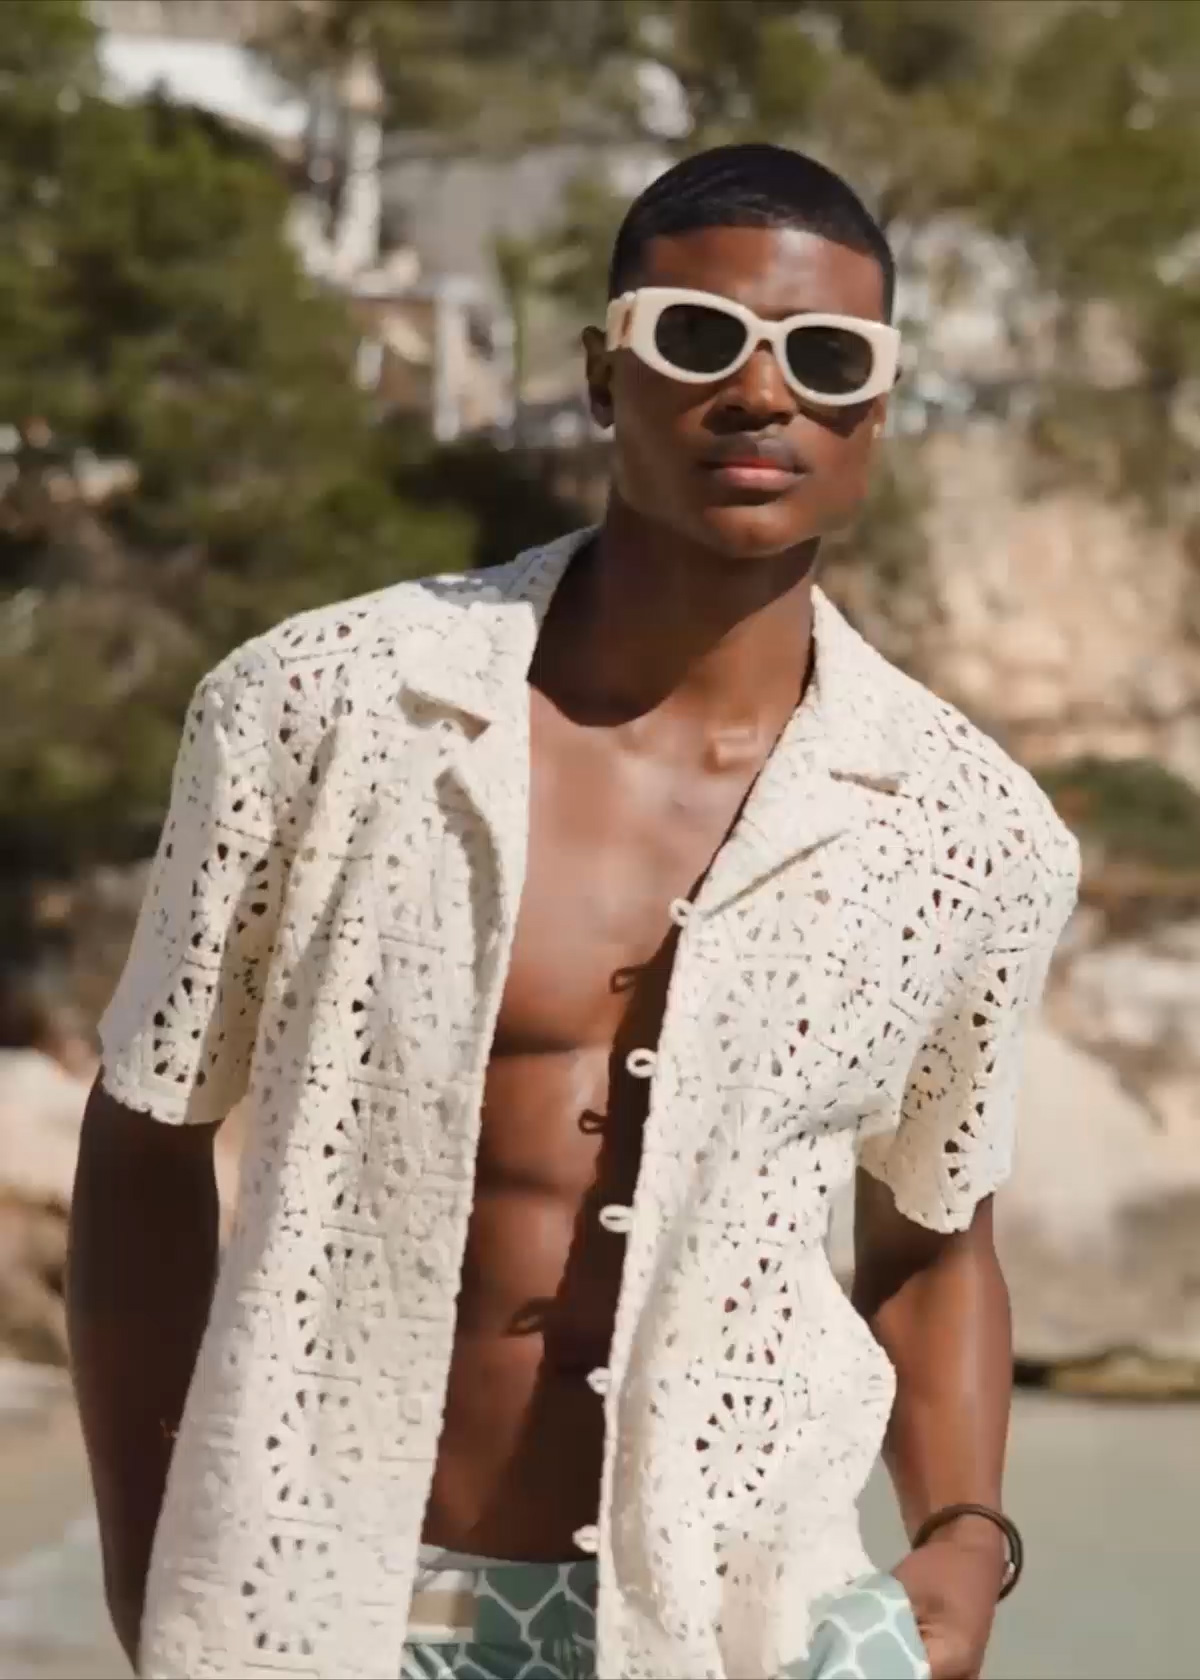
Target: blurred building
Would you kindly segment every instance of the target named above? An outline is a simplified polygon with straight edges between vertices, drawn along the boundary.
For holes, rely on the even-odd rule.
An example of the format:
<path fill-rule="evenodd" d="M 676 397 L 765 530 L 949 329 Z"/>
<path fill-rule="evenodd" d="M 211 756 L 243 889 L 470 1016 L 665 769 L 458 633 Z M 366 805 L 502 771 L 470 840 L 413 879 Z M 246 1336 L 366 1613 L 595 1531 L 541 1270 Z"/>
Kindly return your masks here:
<path fill-rule="evenodd" d="M 563 214 L 571 184 L 582 172 L 598 168 L 631 196 L 669 161 L 668 153 L 651 142 L 616 147 L 603 155 L 578 144 L 542 145 L 512 157 L 439 154 L 420 133 L 384 136 L 379 121 L 379 91 L 367 65 L 355 65 L 339 87 L 315 87 L 303 98 L 273 75 L 250 45 L 277 13 L 281 0 L 92 0 L 104 72 L 115 97 L 142 98 L 156 88 L 266 139 L 297 177 L 291 230 L 308 271 L 347 294 L 364 326 L 358 376 L 378 393 L 382 406 L 421 411 L 440 440 L 480 431 L 514 442 L 517 425 L 512 322 L 495 260 L 498 239 L 535 240 Z M 529 299 L 521 382 L 520 442 L 559 449 L 595 437 L 582 397 L 575 322 L 542 296 Z M 644 126 L 668 138 L 678 131 L 682 106 L 665 70 L 647 63 L 640 76 Z"/>
<path fill-rule="evenodd" d="M 409 236 L 402 215 L 384 203 L 381 93 L 370 62 L 355 62 L 339 80 L 316 84 L 302 97 L 283 82 L 248 44 L 268 23 L 272 0 L 93 0 L 90 11 L 100 30 L 98 52 L 107 93 L 115 99 L 134 100 L 154 94 L 201 108 L 271 146 L 296 188 L 287 230 L 307 272 L 348 299 L 362 331 L 355 375 L 375 396 L 382 412 L 420 413 L 443 443 L 474 432 L 509 438 L 514 416 L 512 329 L 502 297 L 487 276 L 428 261 Z"/>

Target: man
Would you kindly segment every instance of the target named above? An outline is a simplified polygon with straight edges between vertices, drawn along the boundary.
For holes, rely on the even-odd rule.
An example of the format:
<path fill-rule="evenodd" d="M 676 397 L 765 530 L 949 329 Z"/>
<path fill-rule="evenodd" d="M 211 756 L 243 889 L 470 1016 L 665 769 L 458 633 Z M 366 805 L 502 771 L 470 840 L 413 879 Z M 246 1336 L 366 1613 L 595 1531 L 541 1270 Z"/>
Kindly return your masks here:
<path fill-rule="evenodd" d="M 1007 1171 L 1019 1042 L 1075 891 L 1076 849 L 1029 778 L 963 719 L 870 651 L 813 585 L 818 540 L 858 508 L 896 365 L 891 257 L 882 234 L 845 183 L 797 153 L 751 145 L 697 155 L 664 176 L 631 207 L 615 247 L 607 328 L 585 334 L 590 405 L 614 437 L 613 490 L 605 522 L 484 576 L 411 583 L 294 620 L 229 657 L 200 687 L 186 724 L 169 815 L 128 967 L 103 1027 L 104 1071 L 89 1110 L 77 1188 L 71 1293 L 75 1367 L 101 1517 L 110 1604 L 127 1647 L 148 1674 L 745 1676 L 800 1672 L 823 1609 L 867 1573 L 854 1504 L 882 1441 L 915 1549 L 896 1567 L 937 1677 L 976 1676 L 1015 1538 L 998 1508 L 1011 1376 L 1007 1302 L 992 1246 L 990 1196 Z M 237 1225 L 217 1280 L 212 1132 L 245 1093 L 250 1116 Z M 831 1274 L 825 1246 L 831 1199 L 858 1169 L 856 1313 Z"/>

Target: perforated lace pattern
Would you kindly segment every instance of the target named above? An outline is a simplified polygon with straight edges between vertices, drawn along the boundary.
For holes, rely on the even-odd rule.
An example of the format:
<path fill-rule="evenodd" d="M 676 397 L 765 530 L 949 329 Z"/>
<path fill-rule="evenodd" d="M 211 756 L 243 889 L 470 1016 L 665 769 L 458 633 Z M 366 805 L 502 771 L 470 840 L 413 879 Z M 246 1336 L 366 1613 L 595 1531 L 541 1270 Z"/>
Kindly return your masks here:
<path fill-rule="evenodd" d="M 106 1084 L 117 1098 L 170 1123 L 213 1120 L 246 1093 L 252 1115 L 239 1210 L 176 1450 L 152 1568 L 142 1652 L 146 1675 L 377 1675 L 396 1672 L 442 1414 L 487 1060 L 523 878 L 528 792 L 527 669 L 541 615 L 579 534 L 486 575 L 412 583 L 292 620 L 231 656 L 198 688 L 183 735 L 168 818 L 126 971 L 102 1027 Z M 651 1102 L 611 1355 L 600 1529 L 599 1672 L 627 1677 L 764 1675 L 806 1647 L 808 1604 L 865 1572 L 854 1505 L 878 1448 L 893 1394 L 889 1363 L 837 1286 L 825 1254 L 829 1202 L 859 1163 L 886 1182 L 908 1216 L 939 1231 L 960 1228 L 1008 1170 L 1021 1035 L 1076 889 L 1076 847 L 1030 778 L 952 710 L 886 664 L 818 597 L 816 676 L 685 919 L 651 1080 Z"/>

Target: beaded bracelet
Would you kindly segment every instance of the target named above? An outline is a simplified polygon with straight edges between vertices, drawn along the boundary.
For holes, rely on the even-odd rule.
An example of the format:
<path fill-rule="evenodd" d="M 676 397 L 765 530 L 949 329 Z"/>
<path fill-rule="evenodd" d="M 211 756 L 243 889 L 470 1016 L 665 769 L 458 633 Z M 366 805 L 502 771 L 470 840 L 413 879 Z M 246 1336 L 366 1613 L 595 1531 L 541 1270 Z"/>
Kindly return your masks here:
<path fill-rule="evenodd" d="M 1005 1538 L 1008 1553 L 1003 1581 L 998 1597 L 1001 1601 L 1013 1591 L 1023 1571 L 1025 1553 L 1022 1538 L 1015 1524 L 1007 1515 L 986 1505 L 971 1503 L 961 1503 L 947 1506 L 935 1511 L 920 1525 L 912 1539 L 912 1549 L 916 1550 L 928 1541 L 935 1532 L 963 1516 L 973 1515 L 986 1519 L 1001 1530 Z"/>

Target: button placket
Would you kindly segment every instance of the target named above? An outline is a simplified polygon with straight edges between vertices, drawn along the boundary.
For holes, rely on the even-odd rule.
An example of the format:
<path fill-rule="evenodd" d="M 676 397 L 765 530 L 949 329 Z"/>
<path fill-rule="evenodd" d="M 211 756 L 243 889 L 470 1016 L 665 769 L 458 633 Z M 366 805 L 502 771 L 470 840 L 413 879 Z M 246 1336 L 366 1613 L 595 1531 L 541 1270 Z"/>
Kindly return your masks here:
<path fill-rule="evenodd" d="M 616 1450 L 618 1395 L 629 1361 L 631 1311 L 627 1280 L 623 1277 L 609 1357 L 614 1364 L 593 1369 L 586 1377 L 589 1387 L 601 1397 L 605 1413 L 604 1451 L 599 1522 L 577 1530 L 573 1540 L 580 1550 L 592 1556 L 600 1549 L 602 1524 L 607 1531 L 612 1515 Z M 688 899 L 678 898 L 668 903 L 668 916 L 682 931 L 687 923 L 694 930 L 678 943 L 684 955 L 697 936 L 697 924 L 703 924 L 705 914 Z M 634 1206 L 612 1203 L 599 1207 L 596 1217 L 601 1228 L 615 1235 L 629 1238 L 634 1226 Z M 633 1077 L 652 1080 L 659 1067 L 659 1051 L 641 1046 L 630 1051 L 625 1059 L 625 1070 Z M 668 1032 L 672 1021 L 678 1013 L 679 961 L 670 976 L 662 1017 L 662 1032 Z M 657 1134 L 663 1124 L 659 1111 L 667 1094 L 660 1080 L 650 1094 L 645 1126 L 647 1134 Z M 644 1207 L 639 1232 L 645 1232 L 648 1215 Z"/>
<path fill-rule="evenodd" d="M 611 1203 L 601 1208 L 597 1215 L 598 1224 L 613 1235 L 628 1236 L 633 1226 L 633 1206 Z M 626 1070 L 632 1077 L 651 1080 L 657 1070 L 659 1057 L 656 1051 L 647 1047 L 639 1047 L 630 1051 L 625 1059 Z M 604 1402 L 606 1415 L 606 1436 L 612 1430 L 608 1401 L 613 1389 L 613 1372 L 609 1366 L 595 1367 L 585 1378 L 592 1391 Z M 576 1548 L 588 1555 L 596 1555 L 600 1545 L 600 1533 L 598 1525 L 590 1524 L 576 1531 L 573 1538 Z M 674 900 L 669 907 L 671 917 L 681 928 L 691 911 L 691 905 L 683 900 Z"/>
<path fill-rule="evenodd" d="M 671 900 L 668 906 L 668 914 L 671 921 L 680 929 L 686 929 L 696 913 L 694 904 L 689 899 L 677 897 Z"/>

